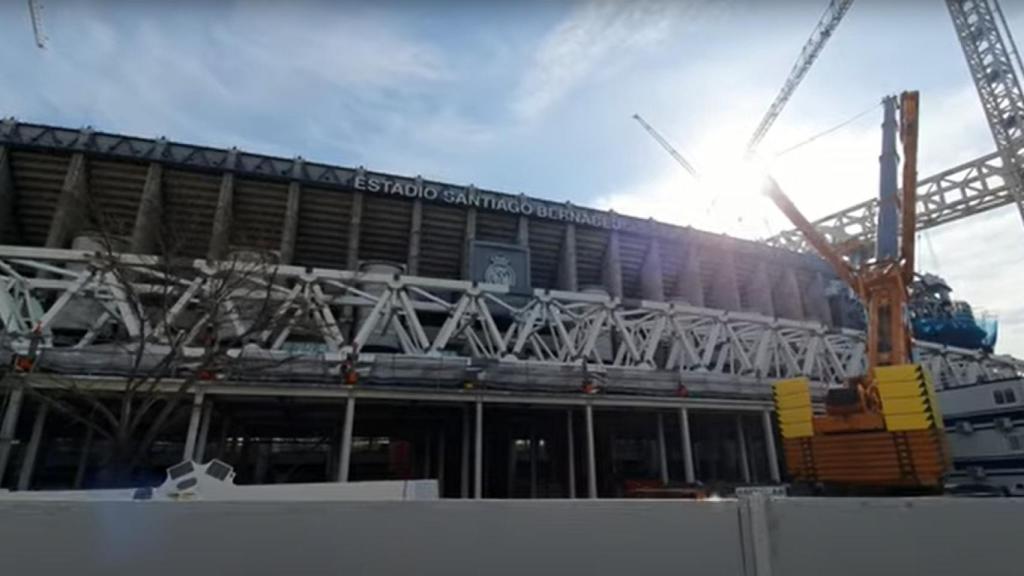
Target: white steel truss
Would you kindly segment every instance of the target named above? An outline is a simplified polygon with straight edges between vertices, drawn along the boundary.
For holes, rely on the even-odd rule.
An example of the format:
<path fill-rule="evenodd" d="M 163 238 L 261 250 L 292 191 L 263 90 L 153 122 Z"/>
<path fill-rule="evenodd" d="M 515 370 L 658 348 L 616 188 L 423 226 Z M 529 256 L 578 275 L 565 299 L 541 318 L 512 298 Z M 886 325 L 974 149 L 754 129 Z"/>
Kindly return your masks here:
<path fill-rule="evenodd" d="M 862 333 L 831 329 L 823 325 L 663 302 L 620 300 L 599 294 L 538 290 L 528 295 L 511 294 L 505 286 L 430 278 L 253 264 L 241 271 L 236 263 L 192 260 L 170 266 L 156 257 L 8 246 L 0 246 L 0 317 L 8 350 L 17 354 L 147 348 L 156 351 L 180 344 L 186 352 L 200 350 L 204 337 L 233 342 L 238 354 L 289 355 L 315 361 L 334 374 L 346 360 L 373 363 L 375 358 L 453 362 L 496 367 L 497 371 L 519 367 L 541 372 L 576 367 L 596 376 L 623 370 L 656 378 L 673 377 L 682 385 L 711 378 L 742 384 L 806 375 L 821 384 L 836 384 L 865 370 Z M 918 342 L 915 352 L 945 387 L 1024 374 L 1024 361 Z M 225 321 L 215 326 L 202 298 L 224 279 L 225 273 L 247 275 L 229 290 L 221 303 Z M 272 320 L 253 331 L 252 311 L 258 308 Z M 158 294 L 163 305 L 158 311 L 151 303 Z"/>

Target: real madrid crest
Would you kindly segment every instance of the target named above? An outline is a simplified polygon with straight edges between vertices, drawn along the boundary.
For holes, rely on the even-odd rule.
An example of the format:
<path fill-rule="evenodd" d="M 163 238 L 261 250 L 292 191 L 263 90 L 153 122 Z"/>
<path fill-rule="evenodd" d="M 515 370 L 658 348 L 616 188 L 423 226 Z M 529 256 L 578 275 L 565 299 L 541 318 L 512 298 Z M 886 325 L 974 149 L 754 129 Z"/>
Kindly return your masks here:
<path fill-rule="evenodd" d="M 509 261 L 508 257 L 501 255 L 494 255 L 489 258 L 489 263 L 484 273 L 484 282 L 502 285 L 509 287 L 514 287 L 516 283 L 516 273 Z"/>

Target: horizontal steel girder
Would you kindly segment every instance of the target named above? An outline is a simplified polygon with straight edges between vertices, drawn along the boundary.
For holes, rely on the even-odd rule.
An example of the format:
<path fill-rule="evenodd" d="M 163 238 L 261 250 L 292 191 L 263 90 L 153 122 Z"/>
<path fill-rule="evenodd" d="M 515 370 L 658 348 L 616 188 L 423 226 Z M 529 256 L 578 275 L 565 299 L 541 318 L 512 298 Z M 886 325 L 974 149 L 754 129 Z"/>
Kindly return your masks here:
<path fill-rule="evenodd" d="M 0 245 L 0 316 L 7 350 L 23 354 L 35 349 L 54 372 L 116 374 L 130 369 L 134 351 L 143 346 L 143 362 L 157 363 L 172 350 L 180 350 L 182 370 L 212 342 L 233 342 L 230 356 L 239 360 L 234 370 L 244 378 L 306 381 L 337 380 L 344 361 L 355 358 L 368 377 L 387 381 L 445 385 L 470 379 L 498 386 L 564 389 L 591 379 L 597 386 L 672 391 L 681 384 L 722 395 L 766 392 L 771 379 L 805 376 L 822 385 L 837 384 L 864 371 L 863 333 L 816 324 L 663 302 L 618 299 L 599 294 L 538 290 L 529 295 L 510 294 L 504 286 L 430 278 L 235 262 L 179 261 L 168 263 L 155 257 Z M 917 342 L 917 359 L 928 364 L 940 385 L 951 386 L 1024 374 L 1024 362 L 1011 358 Z M 274 320 L 258 331 L 250 330 L 258 315 Z"/>

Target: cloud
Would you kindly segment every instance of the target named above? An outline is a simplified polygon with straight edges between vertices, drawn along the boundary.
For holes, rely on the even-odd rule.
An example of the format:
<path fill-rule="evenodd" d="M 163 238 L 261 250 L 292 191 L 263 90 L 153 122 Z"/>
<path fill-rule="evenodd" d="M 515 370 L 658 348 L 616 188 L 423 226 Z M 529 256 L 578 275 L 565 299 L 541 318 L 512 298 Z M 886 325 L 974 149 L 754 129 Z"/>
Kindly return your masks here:
<path fill-rule="evenodd" d="M 673 7 L 667 3 L 643 2 L 619 2 L 595 0 L 578 6 L 542 40 L 524 74 L 512 103 L 513 110 L 522 119 L 534 119 L 566 96 L 592 73 L 609 64 L 610 60 L 621 58 L 632 49 L 650 46 L 666 38 L 676 15 Z"/>

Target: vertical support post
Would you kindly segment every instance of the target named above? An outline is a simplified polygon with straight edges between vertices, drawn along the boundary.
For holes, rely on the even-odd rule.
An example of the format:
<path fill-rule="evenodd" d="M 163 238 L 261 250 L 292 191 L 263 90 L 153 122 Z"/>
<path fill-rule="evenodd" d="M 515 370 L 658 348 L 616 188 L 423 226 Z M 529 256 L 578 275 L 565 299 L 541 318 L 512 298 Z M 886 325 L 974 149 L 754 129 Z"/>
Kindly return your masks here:
<path fill-rule="evenodd" d="M 207 259 L 212 260 L 222 259 L 227 256 L 230 244 L 231 229 L 233 221 L 234 174 L 226 171 L 222 176 L 216 208 Z"/>
<path fill-rule="evenodd" d="M 529 218 L 525 216 L 521 215 L 518 217 L 517 238 L 517 244 L 522 247 L 529 247 Z"/>
<path fill-rule="evenodd" d="M 735 424 L 736 428 L 738 452 L 738 456 L 742 478 L 745 483 L 750 484 L 752 479 L 747 447 L 745 430 L 743 424 L 743 420 L 742 415 L 737 415 Z"/>
<path fill-rule="evenodd" d="M 360 191 L 355 191 L 352 197 L 352 205 L 349 225 L 348 246 L 348 251 L 346 261 L 346 269 L 354 271 L 358 269 L 359 255 L 359 248 L 361 232 L 361 226 L 364 203 L 364 194 Z"/>
<path fill-rule="evenodd" d="M 5 475 L 8 462 L 9 462 L 12 445 L 14 440 L 18 421 L 20 414 L 24 391 L 23 386 L 19 383 L 12 382 L 6 409 L 4 414 L 2 423 L 0 423 L 0 482 L 2 482 Z"/>
<path fill-rule="evenodd" d="M 14 242 L 17 238 L 15 217 L 16 193 L 10 167 L 10 152 L 7 146 L 0 146 L 0 243 Z"/>
<path fill-rule="evenodd" d="M 464 234 L 462 261 L 462 279 L 469 279 L 470 275 L 471 262 L 470 261 L 472 244 L 476 237 L 477 217 L 477 212 L 475 207 L 471 207 L 467 210 Z"/>
<path fill-rule="evenodd" d="M 879 177 L 879 198 L 877 220 L 877 229 L 875 249 L 875 258 L 879 260 L 887 259 L 892 260 L 898 258 L 899 228 L 898 190 L 900 185 L 898 173 L 899 155 L 897 151 L 897 141 L 898 127 L 896 117 L 897 100 L 895 96 L 886 96 L 883 100 L 882 149 L 879 159 L 880 168 Z"/>
<path fill-rule="evenodd" d="M 213 403 L 212 399 L 205 399 L 203 406 L 202 411 L 198 436 L 194 453 L 194 461 L 201 463 L 205 460 L 206 447 L 208 443 L 209 431 L 213 414 Z"/>
<path fill-rule="evenodd" d="M 507 478 L 506 481 L 506 498 L 510 499 L 515 497 L 515 482 L 517 475 L 517 463 L 516 438 L 514 433 L 510 433 L 508 440 Z"/>
<path fill-rule="evenodd" d="M 688 413 L 688 409 L 684 407 L 679 408 L 680 425 L 685 482 L 692 485 L 696 481 L 695 476 L 691 437 Z"/>
<path fill-rule="evenodd" d="M 664 426 L 664 414 L 660 412 L 657 415 L 657 438 L 659 465 L 660 478 L 663 486 L 667 486 L 670 480 L 669 475 L 668 462 Z"/>
<path fill-rule="evenodd" d="M 192 460 L 194 459 L 205 394 L 203 390 L 199 390 L 194 393 L 189 423 L 182 457 L 183 461 Z"/>
<path fill-rule="evenodd" d="M 480 499 L 483 497 L 483 402 L 478 399 L 476 403 L 474 464 L 474 499 Z"/>
<path fill-rule="evenodd" d="M 741 311 L 741 305 L 736 266 L 732 246 L 722 246 L 719 251 L 719 257 L 716 264 L 717 269 L 712 282 L 712 302 L 706 303 L 714 307 L 729 311 Z"/>
<path fill-rule="evenodd" d="M 418 275 L 420 266 L 421 252 L 422 223 L 423 205 L 422 200 L 418 198 L 414 201 L 411 215 L 407 263 L 407 273 L 411 275 Z"/>
<path fill-rule="evenodd" d="M 771 284 L 769 277 L 766 259 L 762 259 L 756 266 L 753 276 L 750 281 L 745 284 L 747 296 L 747 308 L 759 314 L 770 317 L 774 317 L 776 313 L 775 308 L 773 304 Z"/>
<path fill-rule="evenodd" d="M 433 435 L 425 434 L 422 436 L 426 438 L 424 449 L 423 462 L 423 478 L 428 479 L 432 477 L 432 473 L 433 457 L 432 453 L 433 445 Z"/>
<path fill-rule="evenodd" d="M 463 406 L 462 433 L 461 465 L 460 474 L 460 494 L 461 498 L 466 499 L 470 497 L 469 482 L 470 453 L 471 447 L 470 416 L 468 407 Z"/>
<path fill-rule="evenodd" d="M 575 449 L 573 423 L 573 411 L 570 409 L 566 411 L 567 439 L 567 455 L 568 473 L 567 471 L 568 496 L 571 500 L 576 498 L 576 482 L 575 459 Z"/>
<path fill-rule="evenodd" d="M 135 219 L 131 241 L 130 248 L 133 253 L 156 253 L 159 248 L 158 244 L 163 223 L 162 163 L 157 162 L 151 162 L 147 170 L 147 174 Z"/>
<path fill-rule="evenodd" d="M 88 468 L 89 458 L 91 453 L 94 434 L 93 428 L 86 426 L 86 434 L 83 442 L 82 449 L 77 465 L 72 487 L 74 489 L 80 489 L 84 481 L 84 478 Z"/>
<path fill-rule="evenodd" d="M 703 287 L 700 268 L 700 258 L 696 243 L 691 243 L 679 273 L 676 284 L 676 296 L 691 305 L 700 307 L 704 306 Z"/>
<path fill-rule="evenodd" d="M 594 499 L 598 497 L 597 481 L 596 474 L 596 459 L 594 437 L 594 431 L 593 410 L 592 405 L 588 403 L 585 408 L 586 432 L 587 462 L 588 472 L 587 476 L 588 488 L 588 498 Z"/>
<path fill-rule="evenodd" d="M 610 234 L 605 254 L 604 263 L 604 281 L 605 287 L 612 297 L 622 297 L 623 292 L 619 234 L 618 230 L 612 230 Z"/>
<path fill-rule="evenodd" d="M 17 486 L 17 490 L 21 491 L 28 490 L 30 487 L 35 467 L 36 460 L 41 442 L 48 410 L 48 405 L 44 402 L 39 405 L 37 410 L 28 446 L 20 470 Z"/>
<path fill-rule="evenodd" d="M 296 181 L 292 181 L 289 185 L 280 246 L 280 264 L 291 265 L 294 260 L 299 222 L 302 189 L 300 183 Z"/>
<path fill-rule="evenodd" d="M 345 416 L 342 434 L 340 452 L 338 482 L 349 482 L 350 466 L 353 434 L 356 398 L 350 394 L 346 401 Z"/>
<path fill-rule="evenodd" d="M 577 258 L 576 227 L 574 223 L 569 222 L 565 224 L 560 257 L 560 265 L 558 269 L 558 288 L 562 290 L 573 291 L 578 291 Z"/>
<path fill-rule="evenodd" d="M 778 461 L 778 456 L 776 450 L 774 430 L 771 414 L 769 410 L 762 411 L 762 422 L 765 440 L 769 470 L 772 481 L 776 483 L 781 482 L 781 476 Z"/>
<path fill-rule="evenodd" d="M 774 308 L 778 316 L 790 319 L 801 320 L 805 318 L 803 303 L 801 297 L 801 292 L 795 269 L 791 267 L 786 267 L 778 279 L 774 292 Z"/>
<path fill-rule="evenodd" d="M 438 461 L 437 466 L 437 475 L 438 491 L 439 497 L 444 498 L 446 459 L 445 453 L 446 449 L 446 434 L 443 428 L 438 435 L 437 457 Z"/>
<path fill-rule="evenodd" d="M 270 456 L 272 452 L 272 438 L 260 443 L 256 446 L 257 453 L 254 474 L 254 483 L 259 484 L 267 484 L 266 477 L 270 464 Z"/>
<path fill-rule="evenodd" d="M 228 435 L 230 431 L 231 419 L 229 415 L 224 415 L 222 419 L 222 423 L 219 436 L 219 440 L 217 446 L 217 458 L 222 459 L 226 459 L 228 456 Z"/>
<path fill-rule="evenodd" d="M 805 315 L 806 319 L 819 322 L 826 325 L 831 325 L 831 313 L 825 290 L 825 281 L 823 275 L 819 272 L 813 278 L 809 284 L 805 287 L 802 296 L 803 303 L 805 307 Z"/>
<path fill-rule="evenodd" d="M 538 456 L 537 443 L 537 437 L 531 430 L 530 439 L 529 466 L 530 482 L 530 499 L 536 499 L 538 494 L 537 487 L 537 460 Z"/>
<path fill-rule="evenodd" d="M 660 243 L 656 237 L 651 240 L 650 245 L 642 265 L 641 272 L 641 297 L 646 300 L 661 301 L 665 301 L 664 288 L 664 282 L 662 268 L 662 261 L 660 253 Z"/>
<path fill-rule="evenodd" d="M 63 182 L 59 199 L 48 233 L 45 247 L 50 248 L 65 248 L 80 228 L 83 215 L 86 214 L 86 202 L 88 191 L 86 168 L 86 160 L 83 153 L 79 152 L 73 155 Z"/>

